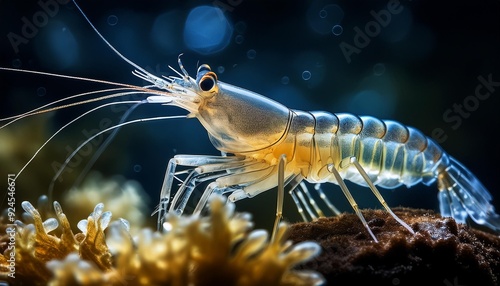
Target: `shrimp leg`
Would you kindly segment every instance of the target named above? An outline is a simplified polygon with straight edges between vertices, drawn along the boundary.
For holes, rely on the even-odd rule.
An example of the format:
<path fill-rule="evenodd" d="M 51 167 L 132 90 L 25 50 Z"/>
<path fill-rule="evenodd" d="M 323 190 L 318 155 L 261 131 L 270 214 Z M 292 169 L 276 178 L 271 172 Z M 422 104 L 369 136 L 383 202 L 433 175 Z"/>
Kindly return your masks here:
<path fill-rule="evenodd" d="M 315 190 L 317 191 L 320 196 L 321 199 L 326 203 L 328 207 L 335 215 L 339 215 L 341 213 L 331 202 L 325 194 L 321 188 L 321 184 L 319 183 L 318 182 L 315 186 Z"/>
<path fill-rule="evenodd" d="M 309 221 L 305 214 L 301 204 L 297 194 L 295 192 L 297 187 L 303 179 L 304 178 L 300 175 L 295 175 L 290 181 L 290 189 L 289 193 L 293 200 L 297 208 L 298 213 L 300 214 L 304 222 L 308 222 Z"/>
<path fill-rule="evenodd" d="M 286 154 L 285 156 L 284 154 L 280 156 L 278 164 L 278 177 L 277 196 L 277 200 L 276 215 L 273 230 L 271 239 L 271 243 L 273 243 L 277 232 L 279 227 L 279 223 L 282 217 L 283 207 L 285 180 L 284 175 L 285 177 Z"/>
<path fill-rule="evenodd" d="M 218 195 L 222 195 L 225 191 L 229 192 L 233 190 L 232 188 L 224 188 L 219 187 L 217 182 L 211 182 L 206 188 L 201 197 L 194 211 L 193 210 L 193 215 L 199 215 L 207 203 L 212 194 Z"/>
<path fill-rule="evenodd" d="M 177 164 L 175 158 L 169 159 L 169 161 L 162 186 L 160 196 L 160 200 L 157 211 L 158 213 L 157 229 L 160 231 L 163 231 L 163 225 L 165 218 L 166 213 L 168 209 L 168 205 L 170 200 L 171 187 L 173 182 L 175 170 Z M 155 211 L 152 215 L 154 215 Z"/>
<path fill-rule="evenodd" d="M 314 199 L 311 195 L 305 183 L 303 182 L 304 178 L 300 175 L 296 175 L 290 179 L 285 184 L 289 189 L 289 193 L 293 200 L 297 208 L 298 213 L 300 214 L 304 222 L 306 222 L 317 219 L 319 217 L 325 217 L 323 212 Z M 315 185 L 315 189 L 319 194 L 322 199 L 327 205 L 334 214 L 338 215 L 340 212 L 329 200 L 321 189 L 319 183 Z M 306 212 L 309 215 L 310 219 L 306 216 Z M 311 204 L 312 208 L 309 206 Z"/>
<path fill-rule="evenodd" d="M 351 165 L 351 164 L 355 166 L 359 173 L 363 178 L 373 193 L 377 198 L 382 205 L 391 216 L 400 224 L 408 230 L 413 234 L 415 233 L 410 226 L 409 226 L 402 220 L 394 214 L 380 193 L 371 180 L 366 172 L 356 158 L 357 157 L 350 157 L 343 159 L 340 163 L 340 167 L 345 168 Z"/>
<path fill-rule="evenodd" d="M 317 215 L 317 217 L 325 217 L 324 213 L 323 212 L 317 204 L 316 201 L 311 195 L 308 188 L 307 188 L 306 184 L 302 181 L 299 185 L 299 186 L 305 194 L 309 203 L 313 208 L 315 211 Z"/>
<path fill-rule="evenodd" d="M 364 217 L 359 209 L 358 205 L 352 196 L 348 188 L 342 178 L 340 174 L 333 164 L 329 164 L 331 165 L 328 165 L 328 169 L 334 176 L 338 184 L 351 205 L 356 214 L 361 221 L 363 225 L 367 230 L 368 232 L 375 242 L 379 242 L 378 241 L 373 233 L 369 227 Z"/>

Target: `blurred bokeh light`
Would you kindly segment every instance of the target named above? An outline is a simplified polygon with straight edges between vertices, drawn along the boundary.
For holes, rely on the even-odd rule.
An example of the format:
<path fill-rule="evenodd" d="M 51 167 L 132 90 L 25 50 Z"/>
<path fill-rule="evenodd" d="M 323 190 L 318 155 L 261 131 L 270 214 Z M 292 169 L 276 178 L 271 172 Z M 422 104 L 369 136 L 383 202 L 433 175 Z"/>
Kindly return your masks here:
<path fill-rule="evenodd" d="M 184 40 L 188 48 L 198 53 L 205 55 L 215 53 L 223 50 L 230 43 L 233 30 L 233 28 L 226 18 L 221 9 L 211 6 L 199 6 L 192 9 L 189 13 L 185 22 L 184 31 Z"/>

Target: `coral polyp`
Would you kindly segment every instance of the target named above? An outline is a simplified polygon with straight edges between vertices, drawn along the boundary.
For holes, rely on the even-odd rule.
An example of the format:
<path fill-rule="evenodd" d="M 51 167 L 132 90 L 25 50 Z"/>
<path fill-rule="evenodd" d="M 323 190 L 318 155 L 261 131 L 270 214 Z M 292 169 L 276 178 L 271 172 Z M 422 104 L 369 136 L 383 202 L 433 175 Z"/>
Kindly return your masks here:
<path fill-rule="evenodd" d="M 78 223 L 78 228 L 81 232 L 74 234 L 59 202 L 53 202 L 56 218 L 49 218 L 44 221 L 39 211 L 30 202 L 23 202 L 22 207 L 26 211 L 29 222 L 17 221 L 16 245 L 16 275 L 14 279 L 8 277 L 8 263 L 9 251 L 5 250 L 0 256 L 0 271 L 1 278 L 13 285 L 213 285 L 316 285 L 323 283 L 323 277 L 316 272 L 295 270 L 294 267 L 311 259 L 318 255 L 320 251 L 319 245 L 313 242 L 303 242 L 295 245 L 287 239 L 289 226 L 283 222 L 274 240 L 269 240 L 267 230 L 254 230 L 250 214 L 234 212 L 234 204 L 216 196 L 210 203 L 210 213 L 206 216 L 181 216 L 169 215 L 164 232 L 160 232 L 147 228 L 142 228 L 134 236 L 130 232 L 130 224 L 124 219 L 112 220 L 112 213 L 104 210 L 106 205 L 99 203 L 88 217 Z"/>

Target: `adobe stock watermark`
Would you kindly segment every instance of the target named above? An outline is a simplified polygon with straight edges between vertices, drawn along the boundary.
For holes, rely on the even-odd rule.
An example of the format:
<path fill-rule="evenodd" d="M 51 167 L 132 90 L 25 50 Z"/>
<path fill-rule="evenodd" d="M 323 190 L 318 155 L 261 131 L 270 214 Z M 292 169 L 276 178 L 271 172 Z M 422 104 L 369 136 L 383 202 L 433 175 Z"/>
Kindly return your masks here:
<path fill-rule="evenodd" d="M 373 20 L 366 23 L 363 30 L 356 25 L 353 29 L 355 33 L 352 44 L 342 41 L 339 46 L 348 64 L 351 63 L 353 54 L 358 54 L 370 44 L 372 38 L 376 37 L 381 33 L 382 29 L 388 26 L 391 21 L 393 15 L 396 15 L 402 12 L 404 8 L 401 4 L 399 0 L 390 0 L 387 4 L 385 8 L 378 11 L 371 10 L 370 15 L 372 16 Z"/>
<path fill-rule="evenodd" d="M 463 121 L 471 116 L 471 114 L 477 110 L 481 104 L 481 102 L 487 100 L 495 91 L 500 85 L 500 81 L 493 81 L 493 75 L 490 73 L 485 77 L 481 75 L 477 77 L 478 83 L 475 88 L 474 93 L 465 97 L 461 103 L 454 103 L 452 107 L 445 110 L 442 116 L 443 121 L 448 124 L 452 130 L 457 130 L 461 125 Z M 442 143 L 448 139 L 445 129 L 438 127 L 431 132 L 431 136 L 437 143 Z"/>
<path fill-rule="evenodd" d="M 7 191 L 6 195 L 8 199 L 8 207 L 7 211 L 8 221 L 5 231 L 8 238 L 4 240 L 5 250 L 4 256 L 8 266 L 6 266 L 8 270 L 7 276 L 11 278 L 15 278 L 16 266 L 16 236 L 17 228 L 15 223 L 16 219 L 15 217 L 16 207 L 16 200 L 15 196 L 16 192 L 16 174 L 7 174 Z"/>
<path fill-rule="evenodd" d="M 64 5 L 70 2 L 70 0 L 47 0 L 45 1 L 41 0 L 36 3 L 41 9 L 35 12 L 31 17 L 31 19 L 25 16 L 21 18 L 22 26 L 19 34 L 14 32 L 10 32 L 6 35 L 12 47 L 16 54 L 19 53 L 19 46 L 22 44 L 28 44 L 30 40 L 34 38 L 38 34 L 39 30 L 47 25 L 50 19 L 56 16 L 60 9 L 60 5 Z"/>

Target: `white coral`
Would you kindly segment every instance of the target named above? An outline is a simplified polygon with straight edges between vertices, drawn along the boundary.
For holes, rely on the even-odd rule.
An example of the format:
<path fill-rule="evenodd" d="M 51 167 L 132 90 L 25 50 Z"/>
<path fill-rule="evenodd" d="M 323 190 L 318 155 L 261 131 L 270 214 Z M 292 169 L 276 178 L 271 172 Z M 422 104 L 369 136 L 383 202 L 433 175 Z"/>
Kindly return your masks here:
<path fill-rule="evenodd" d="M 54 202 L 57 218 L 43 221 L 39 212 L 28 202 L 23 202 L 22 206 L 35 223 L 26 225 L 19 222 L 19 243 L 18 261 L 23 262 L 19 268 L 19 275 L 24 277 L 25 281 L 38 281 L 44 285 L 100 285 L 236 285 L 240 286 L 263 285 L 318 285 L 324 282 L 323 276 L 315 272 L 293 270 L 296 265 L 303 263 L 319 254 L 320 246 L 313 242 L 304 242 L 293 245 L 287 238 L 288 224 L 282 222 L 274 240 L 270 241 L 266 230 L 252 230 L 253 225 L 249 214 L 235 212 L 233 203 L 227 202 L 221 197 L 214 197 L 210 202 L 210 212 L 208 216 L 178 216 L 171 214 L 166 218 L 171 227 L 170 231 L 162 233 L 144 227 L 132 237 L 128 221 L 122 220 L 111 221 L 111 212 L 105 211 L 102 203 L 97 204 L 91 214 L 77 225 L 82 232 L 74 235 L 60 205 Z M 62 228 L 61 236 L 49 235 L 57 226 Z"/>

